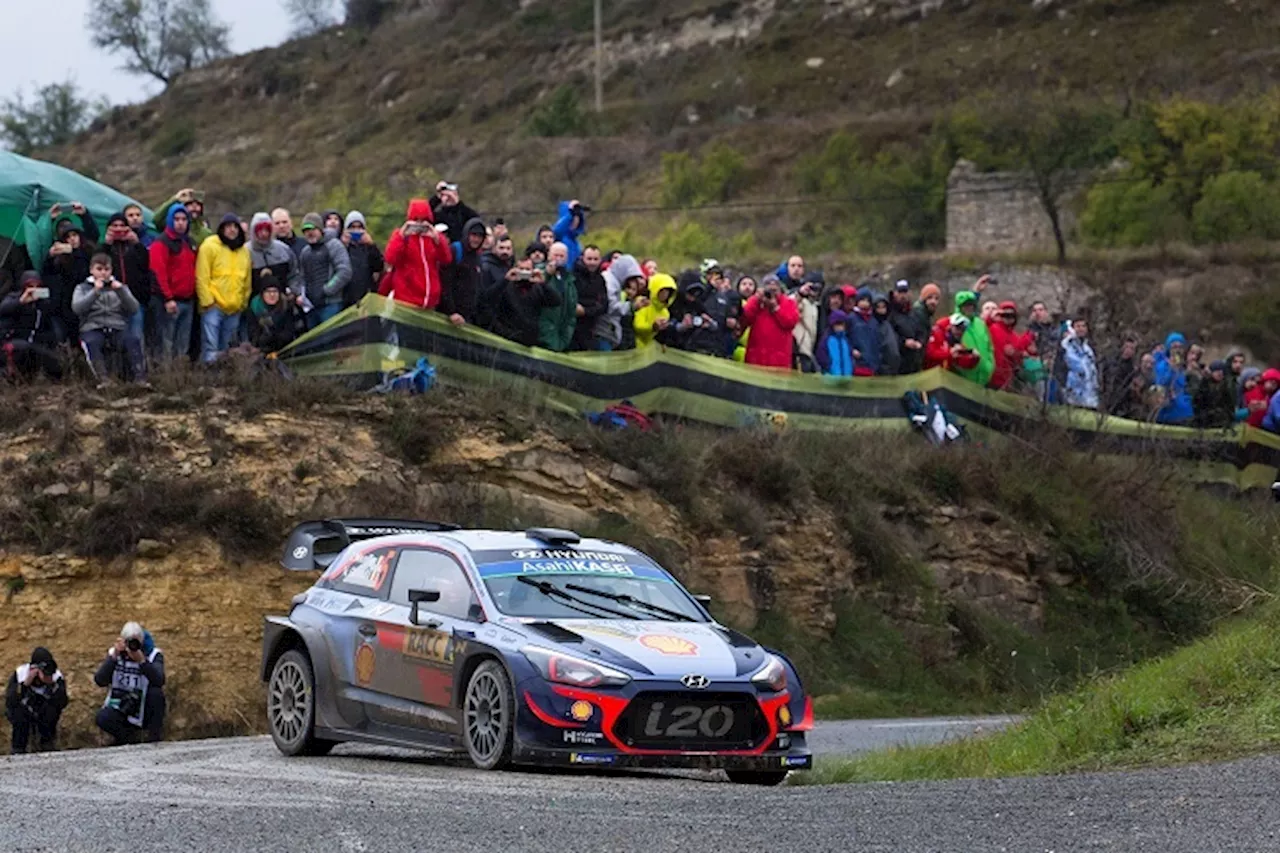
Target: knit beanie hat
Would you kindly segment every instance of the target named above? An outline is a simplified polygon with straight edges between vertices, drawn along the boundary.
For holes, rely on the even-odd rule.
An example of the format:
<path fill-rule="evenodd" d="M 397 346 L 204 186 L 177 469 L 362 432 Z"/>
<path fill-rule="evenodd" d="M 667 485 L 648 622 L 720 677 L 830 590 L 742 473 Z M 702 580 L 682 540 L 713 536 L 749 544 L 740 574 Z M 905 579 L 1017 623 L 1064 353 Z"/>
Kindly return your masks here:
<path fill-rule="evenodd" d="M 323 220 L 318 212 L 309 212 L 303 218 L 300 230 L 304 232 L 312 228 L 323 230 Z"/>
<path fill-rule="evenodd" d="M 920 298 L 923 300 L 931 296 L 936 296 L 941 298 L 942 292 L 939 286 L 934 283 L 928 283 L 921 288 Z"/>

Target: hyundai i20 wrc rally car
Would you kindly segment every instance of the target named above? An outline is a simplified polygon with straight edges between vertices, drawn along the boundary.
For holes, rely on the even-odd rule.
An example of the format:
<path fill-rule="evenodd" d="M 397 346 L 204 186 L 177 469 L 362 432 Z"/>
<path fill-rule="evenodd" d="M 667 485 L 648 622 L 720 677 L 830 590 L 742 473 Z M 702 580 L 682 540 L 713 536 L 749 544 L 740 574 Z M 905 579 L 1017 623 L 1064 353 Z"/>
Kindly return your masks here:
<path fill-rule="evenodd" d="M 322 572 L 314 587 L 294 598 L 290 615 L 266 617 L 261 675 L 268 687 L 267 712 L 272 738 L 285 755 L 320 755 L 340 741 L 363 741 L 467 756 L 481 770 L 516 764 L 724 769 L 732 781 L 776 785 L 792 770 L 812 767 L 805 734 L 812 728 L 812 705 L 791 662 L 711 618 L 705 604 L 647 556 L 627 546 L 559 530 L 535 529 L 523 533 L 469 530 L 429 522 L 352 519 L 302 523 L 290 534 L 282 560 L 286 569 Z"/>

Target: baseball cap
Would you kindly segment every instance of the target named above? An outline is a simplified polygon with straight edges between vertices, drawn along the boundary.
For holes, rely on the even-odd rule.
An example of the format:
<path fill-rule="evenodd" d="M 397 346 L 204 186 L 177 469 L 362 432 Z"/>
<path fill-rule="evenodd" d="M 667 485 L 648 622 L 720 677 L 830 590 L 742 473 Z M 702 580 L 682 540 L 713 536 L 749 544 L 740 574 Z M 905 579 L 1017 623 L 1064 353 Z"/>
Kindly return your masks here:
<path fill-rule="evenodd" d="M 905 279 L 900 279 L 895 283 L 894 290 L 897 292 L 908 292 L 910 288 L 909 282 Z"/>

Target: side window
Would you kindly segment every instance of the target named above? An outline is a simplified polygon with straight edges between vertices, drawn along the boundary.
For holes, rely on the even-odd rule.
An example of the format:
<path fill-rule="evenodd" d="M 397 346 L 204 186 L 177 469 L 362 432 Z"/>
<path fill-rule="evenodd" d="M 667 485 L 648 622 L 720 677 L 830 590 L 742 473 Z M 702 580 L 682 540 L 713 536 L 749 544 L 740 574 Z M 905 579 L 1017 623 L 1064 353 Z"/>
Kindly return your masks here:
<path fill-rule="evenodd" d="M 406 550 L 401 554 L 391 585 L 390 599 L 393 603 L 408 605 L 408 590 L 438 591 L 441 595 L 438 602 L 419 605 L 424 610 L 463 620 L 472 618 L 469 614 L 471 606 L 477 603 L 461 567 L 447 554 L 427 550 Z"/>
<path fill-rule="evenodd" d="M 321 582 L 333 589 L 350 594 L 380 598 L 384 596 L 395 559 L 400 550 L 395 548 L 384 548 L 357 555 L 335 563 L 322 575 Z"/>

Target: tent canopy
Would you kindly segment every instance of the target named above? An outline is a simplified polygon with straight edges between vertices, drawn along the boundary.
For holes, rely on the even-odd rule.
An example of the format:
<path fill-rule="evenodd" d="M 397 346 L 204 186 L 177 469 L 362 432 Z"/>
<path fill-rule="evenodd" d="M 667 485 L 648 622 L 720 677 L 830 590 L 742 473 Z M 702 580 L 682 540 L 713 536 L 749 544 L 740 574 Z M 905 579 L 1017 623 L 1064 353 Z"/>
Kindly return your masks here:
<path fill-rule="evenodd" d="M 53 223 L 47 214 L 54 203 L 81 202 L 102 227 L 110 215 L 135 202 L 130 197 L 67 168 L 0 150 L 0 238 L 8 238 L 18 245 L 25 245 L 33 259 L 41 258 L 52 243 Z M 149 221 L 152 213 L 144 207 L 144 215 Z"/>

